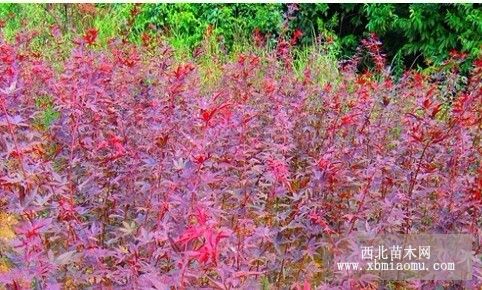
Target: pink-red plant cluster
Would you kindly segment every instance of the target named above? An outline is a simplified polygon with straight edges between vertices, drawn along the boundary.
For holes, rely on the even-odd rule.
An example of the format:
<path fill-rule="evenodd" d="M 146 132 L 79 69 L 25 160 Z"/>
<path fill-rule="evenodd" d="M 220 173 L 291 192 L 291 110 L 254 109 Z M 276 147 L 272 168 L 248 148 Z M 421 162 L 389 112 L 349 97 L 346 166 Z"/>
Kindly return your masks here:
<path fill-rule="evenodd" d="M 340 273 L 324 262 L 327 254 L 343 252 L 341 239 L 349 239 L 358 233 L 468 233 L 474 237 L 474 256 L 481 255 L 481 195 L 482 183 L 481 150 L 482 68 L 479 60 L 466 78 L 457 72 L 457 59 L 449 60 L 437 77 L 409 70 L 399 79 L 390 76 L 377 39 L 366 40 L 354 59 L 339 65 L 340 81 L 323 84 L 314 80 L 316 66 L 307 65 L 301 77 L 293 71 L 290 43 L 268 55 L 242 54 L 222 67 L 222 77 L 207 90 L 202 85 L 200 70 L 196 62 L 177 63 L 166 45 L 147 48 L 112 40 L 103 50 L 95 46 L 97 31 L 90 30 L 76 44 L 68 60 L 53 65 L 29 49 L 27 36 L 12 44 L 0 40 L 0 211 L 15 217 L 14 238 L 2 240 L 2 266 L 0 283 L 11 289 L 83 289 L 96 286 L 108 289 L 184 289 L 188 288 L 241 289 L 373 289 L 385 285 L 374 276 Z M 474 263 L 473 279 L 457 285 L 474 289 L 480 286 L 480 264 Z M 373 70 L 360 70 L 360 60 L 368 55 L 374 62 Z M 421 281 L 398 282 L 400 287 L 418 288 Z M 49 111 L 58 113 L 41 127 Z"/>

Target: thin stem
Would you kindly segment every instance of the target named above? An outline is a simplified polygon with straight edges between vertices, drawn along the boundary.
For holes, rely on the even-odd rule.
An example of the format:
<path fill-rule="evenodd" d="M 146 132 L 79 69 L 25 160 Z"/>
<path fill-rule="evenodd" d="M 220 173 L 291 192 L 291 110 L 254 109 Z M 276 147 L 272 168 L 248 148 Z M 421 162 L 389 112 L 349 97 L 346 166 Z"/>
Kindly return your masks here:
<path fill-rule="evenodd" d="M 23 154 L 20 152 L 18 143 L 17 138 L 14 131 L 14 127 L 10 121 L 8 112 L 4 102 L 0 101 L 2 108 L 7 124 L 8 129 L 14 144 L 16 155 L 20 162 L 20 166 L 24 180 L 28 179 L 27 178 L 27 174 L 24 167 L 23 162 Z M 19 197 L 21 201 L 22 201 L 24 197 L 25 193 L 20 192 Z M 28 191 L 28 183 L 26 183 L 27 189 Z"/>

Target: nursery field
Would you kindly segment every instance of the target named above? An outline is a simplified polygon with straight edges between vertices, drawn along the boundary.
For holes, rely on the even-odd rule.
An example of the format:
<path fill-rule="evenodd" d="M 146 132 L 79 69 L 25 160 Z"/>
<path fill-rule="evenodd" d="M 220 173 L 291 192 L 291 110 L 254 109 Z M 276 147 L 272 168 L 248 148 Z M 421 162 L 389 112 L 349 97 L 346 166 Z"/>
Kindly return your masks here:
<path fill-rule="evenodd" d="M 302 26 L 304 18 L 295 18 L 304 7 L 257 5 L 238 6 L 240 18 L 256 12 L 261 22 L 242 24 L 243 29 L 253 28 L 239 40 L 222 24 L 205 26 L 200 36 L 188 26 L 182 28 L 141 30 L 138 15 L 165 13 L 202 21 L 193 9 L 217 10 L 213 6 L 71 5 L 24 5 L 0 4 L 0 37 L 0 289 L 436 289 L 480 289 L 482 285 L 482 194 L 481 134 L 482 124 L 482 66 L 480 34 L 463 34 L 473 44 L 437 50 L 440 60 L 426 60 L 431 48 L 415 48 L 421 59 L 413 58 L 402 48 L 385 53 L 383 38 L 373 32 L 361 35 L 351 53 L 342 37 L 315 29 L 321 36 L 305 43 L 310 32 L 290 25 Z M 469 234 L 471 273 L 466 280 L 389 280 L 361 271 L 340 271 L 335 263 L 348 259 L 355 240 L 362 234 L 372 236 L 387 234 Z M 262 31 L 262 13 L 273 13 L 282 8 L 279 31 Z M 465 6 L 464 10 L 481 23 L 479 6 Z M 225 5 L 220 14 L 235 6 Z"/>

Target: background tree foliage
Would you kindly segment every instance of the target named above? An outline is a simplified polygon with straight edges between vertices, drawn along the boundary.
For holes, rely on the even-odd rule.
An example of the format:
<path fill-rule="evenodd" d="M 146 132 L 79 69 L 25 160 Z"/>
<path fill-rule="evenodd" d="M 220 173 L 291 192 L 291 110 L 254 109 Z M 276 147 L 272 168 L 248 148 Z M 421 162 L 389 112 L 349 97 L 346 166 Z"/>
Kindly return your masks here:
<path fill-rule="evenodd" d="M 38 4 L 32 5 L 0 4 L 0 15 L 6 36 L 10 36 L 23 26 L 40 27 L 40 23 L 60 24 L 64 35 L 80 32 L 93 25 L 100 30 L 100 38 L 107 39 L 120 33 L 130 40 L 138 41 L 146 34 L 163 36 L 175 47 L 191 50 L 200 44 L 207 30 L 214 35 L 222 46 L 229 51 L 234 47 L 249 44 L 254 32 L 265 37 L 267 46 L 273 46 L 280 37 L 289 38 L 296 29 L 304 32 L 299 45 L 304 46 L 316 44 L 322 41 L 333 41 L 339 48 L 339 57 L 352 56 L 360 40 L 370 33 L 376 33 L 381 39 L 388 57 L 394 67 L 400 68 L 439 64 L 454 50 L 468 54 L 469 63 L 480 54 L 482 42 L 482 12 L 480 4 L 326 4 L 97 4 L 69 5 Z"/>

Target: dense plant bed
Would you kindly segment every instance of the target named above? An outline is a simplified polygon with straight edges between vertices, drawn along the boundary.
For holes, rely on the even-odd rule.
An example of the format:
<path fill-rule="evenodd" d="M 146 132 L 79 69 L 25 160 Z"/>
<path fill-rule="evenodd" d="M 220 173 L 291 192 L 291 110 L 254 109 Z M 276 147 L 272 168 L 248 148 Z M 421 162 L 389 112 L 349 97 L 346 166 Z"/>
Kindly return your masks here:
<path fill-rule="evenodd" d="M 0 132 L 1 248 L 0 282 L 10 289 L 81 289 L 95 286 L 119 289 L 218 288 L 310 289 L 315 288 L 367 289 L 379 286 L 419 288 L 420 282 L 382 282 L 371 276 L 344 275 L 323 263 L 323 252 L 337 252 L 341 239 L 349 239 L 360 232 L 385 233 L 470 233 L 474 238 L 473 253 L 480 256 L 482 168 L 480 162 L 480 135 L 482 99 L 482 61 L 476 61 L 468 79 L 457 74 L 458 54 L 435 75 L 425 75 L 409 70 L 397 81 L 388 74 L 376 39 L 365 40 L 356 57 L 338 66 L 340 77 L 334 82 L 315 81 L 318 67 L 309 63 L 301 76 L 293 70 L 289 44 L 281 42 L 275 52 L 258 55 L 248 52 L 221 66 L 220 78 L 204 87 L 200 71 L 207 71 L 193 62 L 175 62 L 168 46 L 144 47 L 113 41 L 104 49 L 95 49 L 96 31 L 91 31 L 75 43 L 70 57 L 63 63 L 48 63 L 27 48 L 28 37 L 18 37 L 15 45 L 0 41 Z M 473 279 L 456 284 L 474 289 L 480 286 L 480 265 L 475 261 Z M 358 72 L 357 64 L 368 56 L 373 60 L 373 70 Z"/>

